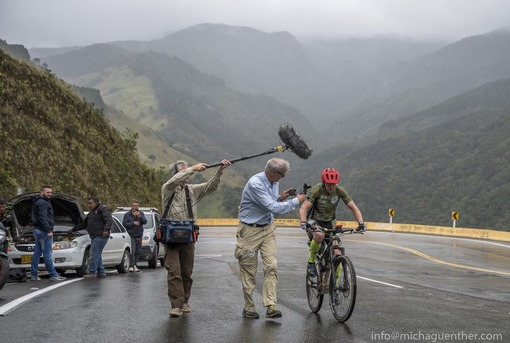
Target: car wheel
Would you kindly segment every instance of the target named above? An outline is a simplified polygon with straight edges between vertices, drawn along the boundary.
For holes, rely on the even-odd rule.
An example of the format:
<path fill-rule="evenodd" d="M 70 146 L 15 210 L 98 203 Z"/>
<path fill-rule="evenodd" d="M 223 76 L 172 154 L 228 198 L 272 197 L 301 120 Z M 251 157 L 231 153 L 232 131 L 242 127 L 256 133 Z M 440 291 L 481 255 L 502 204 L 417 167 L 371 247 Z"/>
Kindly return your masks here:
<path fill-rule="evenodd" d="M 86 250 L 83 257 L 82 265 L 79 267 L 75 269 L 77 273 L 78 277 L 83 277 L 88 272 L 89 260 L 89 249 L 86 249 Z"/>
<path fill-rule="evenodd" d="M 159 251 L 158 246 L 159 245 L 155 245 L 153 251 L 153 253 L 149 261 L 148 262 L 148 267 L 152 269 L 154 269 L 157 267 L 157 263 L 158 259 L 157 259 Z"/>
<path fill-rule="evenodd" d="M 129 264 L 130 256 L 129 251 L 126 249 L 123 254 L 122 259 L 120 264 L 116 266 L 117 271 L 120 273 L 127 273 L 129 268 Z"/>

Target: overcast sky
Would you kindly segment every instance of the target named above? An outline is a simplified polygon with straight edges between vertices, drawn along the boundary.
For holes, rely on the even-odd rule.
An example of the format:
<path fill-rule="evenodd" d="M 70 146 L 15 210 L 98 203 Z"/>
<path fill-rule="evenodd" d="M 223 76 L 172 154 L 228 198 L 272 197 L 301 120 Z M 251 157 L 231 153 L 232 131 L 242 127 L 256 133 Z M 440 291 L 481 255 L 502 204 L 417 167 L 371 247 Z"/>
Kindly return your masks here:
<path fill-rule="evenodd" d="M 444 39 L 452 41 L 510 26 L 510 0 L 216 0 L 0 0 L 0 38 L 11 44 L 24 44 L 27 48 L 46 47 L 80 46 L 119 40 L 146 40 L 157 39 L 176 31 L 199 23 L 219 23 L 236 26 L 247 26 L 265 32 L 288 31 L 299 39 L 309 36 L 326 38 L 351 36 L 362 37 L 380 35 L 395 35 L 420 39 Z"/>

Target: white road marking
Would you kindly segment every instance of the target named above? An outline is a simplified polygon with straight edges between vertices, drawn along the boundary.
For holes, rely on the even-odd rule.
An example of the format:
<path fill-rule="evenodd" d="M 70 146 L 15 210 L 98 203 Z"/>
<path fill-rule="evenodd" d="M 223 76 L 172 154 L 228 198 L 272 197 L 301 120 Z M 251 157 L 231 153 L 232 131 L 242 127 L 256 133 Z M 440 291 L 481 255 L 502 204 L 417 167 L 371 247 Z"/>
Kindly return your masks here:
<path fill-rule="evenodd" d="M 357 278 L 358 278 L 372 282 L 381 284 L 386 285 L 391 287 L 400 288 L 400 289 L 404 288 L 404 287 L 388 283 L 372 279 L 360 276 L 357 276 Z"/>
<path fill-rule="evenodd" d="M 6 313 L 10 311 L 28 301 L 38 296 L 55 289 L 68 284 L 78 281 L 83 280 L 83 278 L 73 279 L 74 280 L 63 281 L 51 286 L 42 289 L 26 295 L 10 302 L 0 307 L 0 316 L 5 316 Z"/>

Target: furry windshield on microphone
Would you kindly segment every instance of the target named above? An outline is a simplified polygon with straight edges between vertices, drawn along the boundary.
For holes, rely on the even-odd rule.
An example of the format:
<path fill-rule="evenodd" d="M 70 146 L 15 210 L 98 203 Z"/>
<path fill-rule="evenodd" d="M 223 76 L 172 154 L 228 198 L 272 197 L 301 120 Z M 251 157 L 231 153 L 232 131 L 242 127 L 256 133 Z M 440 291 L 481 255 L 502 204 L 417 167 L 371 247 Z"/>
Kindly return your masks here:
<path fill-rule="evenodd" d="M 281 140 L 285 145 L 285 146 L 299 157 L 303 159 L 308 159 L 312 153 L 312 149 L 310 149 L 306 143 L 302 140 L 300 136 L 294 129 L 290 124 L 282 124 L 278 131 Z"/>

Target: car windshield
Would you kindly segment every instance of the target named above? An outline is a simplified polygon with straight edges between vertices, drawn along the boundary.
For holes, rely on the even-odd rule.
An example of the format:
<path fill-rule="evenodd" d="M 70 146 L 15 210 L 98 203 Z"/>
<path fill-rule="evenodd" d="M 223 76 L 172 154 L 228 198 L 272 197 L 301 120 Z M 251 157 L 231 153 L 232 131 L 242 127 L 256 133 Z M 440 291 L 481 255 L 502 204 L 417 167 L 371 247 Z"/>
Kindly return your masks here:
<path fill-rule="evenodd" d="M 144 225 L 144 229 L 152 228 L 154 226 L 153 223 L 153 217 L 150 212 L 148 212 L 144 211 L 145 218 L 147 219 L 147 223 L 145 224 Z M 126 212 L 115 212 L 111 214 L 113 215 L 122 223 L 124 216 Z"/>

